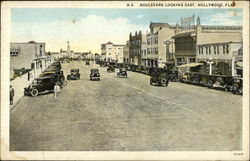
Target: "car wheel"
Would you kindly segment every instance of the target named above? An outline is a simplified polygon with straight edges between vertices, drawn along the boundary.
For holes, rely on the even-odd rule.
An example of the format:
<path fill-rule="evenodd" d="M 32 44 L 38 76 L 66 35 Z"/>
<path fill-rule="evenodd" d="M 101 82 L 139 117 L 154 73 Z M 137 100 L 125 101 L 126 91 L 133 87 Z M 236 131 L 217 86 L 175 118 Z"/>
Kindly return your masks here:
<path fill-rule="evenodd" d="M 160 82 L 162 83 L 160 84 L 166 84 L 167 83 L 167 79 L 165 78 L 161 78 Z"/>
<path fill-rule="evenodd" d="M 207 84 L 208 84 L 208 88 L 212 88 L 213 85 L 212 80 L 209 80 Z"/>
<path fill-rule="evenodd" d="M 67 85 L 67 81 L 65 79 L 63 82 L 63 86 L 66 86 Z"/>
<path fill-rule="evenodd" d="M 237 94 L 237 92 L 239 89 L 237 84 L 236 84 L 234 85 L 233 85 L 232 89 L 232 93 L 235 94 Z"/>
<path fill-rule="evenodd" d="M 150 81 L 150 85 L 152 85 L 153 84 L 151 79 Z"/>
<path fill-rule="evenodd" d="M 32 97 L 33 96 L 34 97 L 38 95 L 38 93 L 39 93 L 37 89 L 32 89 L 30 93 Z"/>

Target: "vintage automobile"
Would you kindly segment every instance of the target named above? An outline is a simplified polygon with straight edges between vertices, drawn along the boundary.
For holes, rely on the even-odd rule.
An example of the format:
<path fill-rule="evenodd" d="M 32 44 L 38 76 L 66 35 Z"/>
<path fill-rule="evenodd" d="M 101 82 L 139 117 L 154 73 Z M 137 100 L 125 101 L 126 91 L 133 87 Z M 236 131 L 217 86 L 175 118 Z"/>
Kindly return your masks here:
<path fill-rule="evenodd" d="M 135 72 L 137 67 L 139 66 L 137 65 L 131 64 L 129 68 L 129 71 L 131 71 Z"/>
<path fill-rule="evenodd" d="M 240 77 L 234 77 L 232 80 L 232 85 L 231 90 L 233 94 L 238 94 L 242 95 L 243 93 L 243 87 L 242 89 L 243 85 L 243 79 Z"/>
<path fill-rule="evenodd" d="M 118 78 L 123 77 L 127 78 L 127 69 L 125 68 L 120 68 L 118 72 L 117 73 L 117 77 L 120 77 Z"/>
<path fill-rule="evenodd" d="M 33 80 L 31 84 L 27 87 L 24 88 L 24 95 L 28 96 L 30 95 L 34 97 L 38 95 L 39 93 L 47 91 L 53 91 L 54 89 L 55 84 L 56 82 L 53 76 L 48 76 L 44 77 L 41 77 Z"/>
<path fill-rule="evenodd" d="M 168 86 L 169 82 L 169 77 L 168 72 L 167 72 L 163 70 L 155 70 L 155 71 L 151 73 L 150 80 L 150 85 L 157 85 Z"/>
<path fill-rule="evenodd" d="M 107 72 L 112 73 L 110 72 L 115 72 L 115 67 L 111 65 L 109 65 L 107 69 Z"/>
<path fill-rule="evenodd" d="M 100 80 L 100 74 L 98 69 L 91 69 L 90 72 L 90 80 Z"/>
<path fill-rule="evenodd" d="M 79 80 L 80 78 L 80 76 L 79 69 L 71 69 L 70 73 L 71 74 L 67 75 L 67 80 Z"/>
<path fill-rule="evenodd" d="M 169 73 L 169 80 L 174 82 L 178 81 L 178 71 L 176 70 L 170 70 Z"/>
<path fill-rule="evenodd" d="M 232 86 L 232 76 L 216 75 L 211 75 L 210 77 L 209 75 L 208 84 L 208 88 L 223 89 L 221 90 L 229 91 L 231 86 Z"/>
<path fill-rule="evenodd" d="M 51 76 L 49 77 L 54 77 L 56 83 L 57 82 L 62 88 L 62 86 L 66 86 L 67 85 L 67 81 L 65 79 L 65 75 L 64 77 L 63 71 L 59 70 L 55 70 L 57 71 L 45 71 L 39 75 L 39 78 L 46 77 Z"/>
<path fill-rule="evenodd" d="M 138 66 L 140 65 L 136 66 L 135 72 L 137 72 L 142 73 L 144 69 L 143 66 Z"/>

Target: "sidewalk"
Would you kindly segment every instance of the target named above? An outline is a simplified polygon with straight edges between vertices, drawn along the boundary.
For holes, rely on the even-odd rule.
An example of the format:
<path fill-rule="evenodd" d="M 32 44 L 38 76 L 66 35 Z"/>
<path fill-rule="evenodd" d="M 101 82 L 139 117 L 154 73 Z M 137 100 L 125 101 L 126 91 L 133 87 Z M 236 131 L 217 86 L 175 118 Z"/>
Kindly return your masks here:
<path fill-rule="evenodd" d="M 28 73 L 25 74 L 21 76 L 14 79 L 15 80 L 10 81 L 10 86 L 11 84 L 14 89 L 15 93 L 13 103 L 13 105 L 10 105 L 10 109 L 13 110 L 15 106 L 20 100 L 24 95 L 24 88 L 28 86 L 34 79 L 34 71 L 31 71 L 32 75 L 32 76 L 28 82 Z M 41 70 L 37 70 L 36 73 L 36 77 L 42 72 Z"/>

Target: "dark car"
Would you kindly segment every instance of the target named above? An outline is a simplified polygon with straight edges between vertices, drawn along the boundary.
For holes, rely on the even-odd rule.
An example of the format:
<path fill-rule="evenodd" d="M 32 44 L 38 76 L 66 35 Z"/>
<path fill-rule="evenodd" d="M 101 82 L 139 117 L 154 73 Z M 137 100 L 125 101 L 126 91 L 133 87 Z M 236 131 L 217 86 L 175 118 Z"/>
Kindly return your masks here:
<path fill-rule="evenodd" d="M 100 80 L 100 74 L 98 69 L 91 69 L 90 72 L 90 80 Z"/>
<path fill-rule="evenodd" d="M 117 77 L 123 77 L 127 78 L 127 69 L 125 68 L 120 68 L 118 72 L 117 73 Z"/>
<path fill-rule="evenodd" d="M 169 82 L 169 77 L 168 72 L 167 72 L 163 70 L 156 70 L 153 72 L 152 73 L 150 77 L 150 85 L 159 85 L 168 86 Z"/>
<path fill-rule="evenodd" d="M 33 96 L 33 97 L 38 95 L 40 93 L 46 91 L 53 91 L 54 89 L 55 84 L 56 82 L 53 76 L 46 76 L 48 77 L 44 77 L 38 78 L 32 81 L 32 82 L 29 86 L 24 88 L 24 95 L 29 95 Z"/>
<path fill-rule="evenodd" d="M 232 76 L 215 75 L 214 75 L 212 77 L 213 83 L 212 88 L 226 90 L 224 91 L 229 91 L 231 86 L 232 86 Z"/>
<path fill-rule="evenodd" d="M 67 80 L 79 80 L 80 78 L 80 76 L 79 69 L 71 69 L 70 73 L 71 74 L 67 75 Z"/>
<path fill-rule="evenodd" d="M 174 82 L 178 81 L 178 71 L 176 70 L 170 70 L 169 73 L 169 80 Z"/>
<path fill-rule="evenodd" d="M 243 87 L 242 89 L 243 83 L 243 79 L 240 77 L 234 77 L 232 80 L 232 85 L 231 90 L 233 94 L 238 94 L 242 95 L 243 93 Z"/>
<path fill-rule="evenodd" d="M 112 73 L 110 72 L 115 72 L 115 67 L 111 65 L 109 67 L 108 65 L 107 72 Z"/>
<path fill-rule="evenodd" d="M 62 88 L 63 84 L 64 86 L 67 85 L 67 81 L 65 79 L 65 75 L 64 77 L 63 71 L 59 70 L 55 70 L 57 71 L 45 71 L 39 75 L 39 78 L 44 77 L 49 77 L 49 76 L 54 78 L 55 79 L 55 83 L 56 81 Z"/>

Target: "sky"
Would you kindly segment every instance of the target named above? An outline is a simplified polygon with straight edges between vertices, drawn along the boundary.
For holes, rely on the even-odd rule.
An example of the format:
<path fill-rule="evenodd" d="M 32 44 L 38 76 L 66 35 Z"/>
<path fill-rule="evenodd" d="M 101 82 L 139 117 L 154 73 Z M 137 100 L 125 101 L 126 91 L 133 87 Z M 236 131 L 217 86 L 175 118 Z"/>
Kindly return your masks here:
<path fill-rule="evenodd" d="M 82 52 L 91 51 L 95 53 L 100 53 L 100 44 L 105 43 L 110 41 L 116 44 L 125 44 L 129 37 L 130 32 L 134 33 L 140 30 L 144 33 L 149 30 L 149 26 L 150 22 L 159 22 L 168 23 L 174 25 L 177 23 L 180 24 L 181 17 L 190 17 L 195 14 L 196 19 L 199 15 L 202 25 L 228 25 L 237 26 L 242 25 L 242 9 L 119 9 L 71 8 L 15 8 L 11 10 L 11 42 L 28 42 L 32 40 L 38 42 L 46 42 L 46 51 L 59 51 L 62 47 L 65 51 L 67 47 L 67 41 L 69 41 L 72 50 Z"/>

